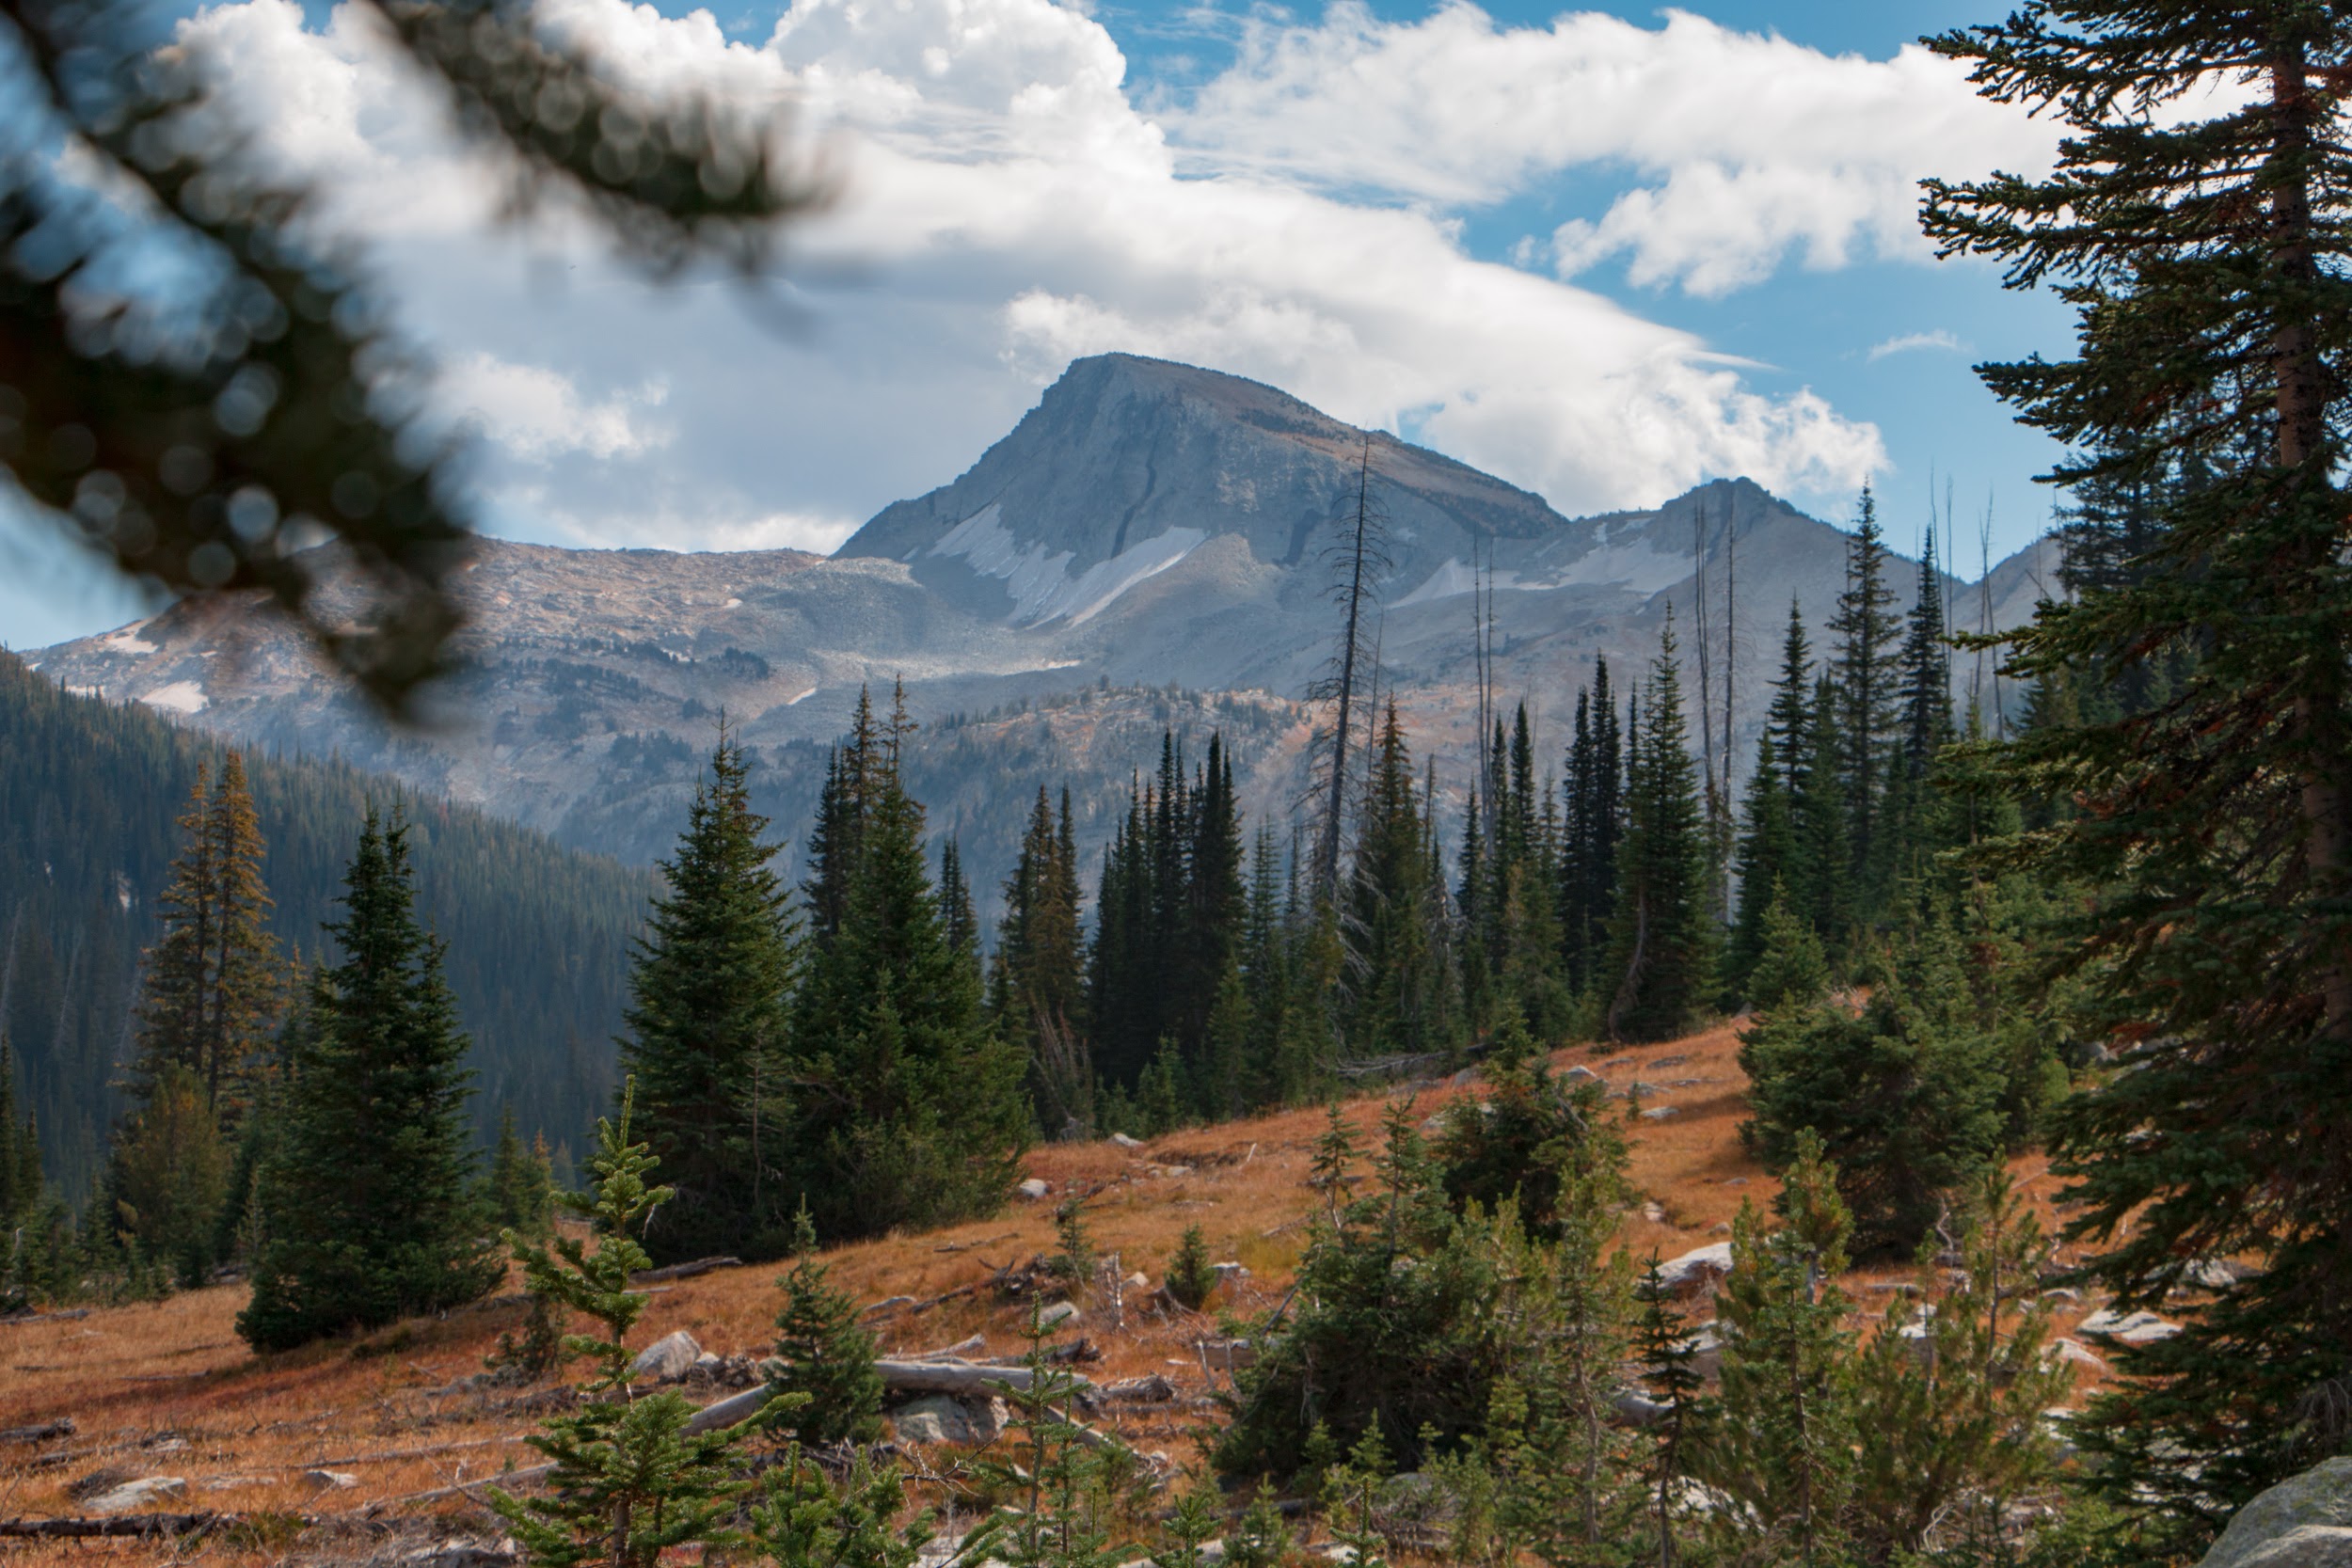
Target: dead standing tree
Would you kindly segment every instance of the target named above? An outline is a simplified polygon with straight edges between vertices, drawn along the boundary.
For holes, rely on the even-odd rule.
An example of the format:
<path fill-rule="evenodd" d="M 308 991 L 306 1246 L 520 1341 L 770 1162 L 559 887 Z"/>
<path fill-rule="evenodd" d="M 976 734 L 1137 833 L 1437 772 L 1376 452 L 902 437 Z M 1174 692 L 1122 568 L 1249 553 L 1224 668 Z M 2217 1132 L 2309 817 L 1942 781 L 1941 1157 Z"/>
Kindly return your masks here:
<path fill-rule="evenodd" d="M 1320 898 L 1336 898 L 1349 784 L 1348 749 L 1358 714 L 1358 683 L 1377 665 L 1377 653 L 1368 639 L 1377 636 L 1376 596 L 1379 585 L 1393 568 L 1388 548 L 1386 521 L 1370 485 L 1372 436 L 1362 436 L 1357 492 L 1352 504 L 1337 520 L 1336 537 L 1324 553 L 1332 574 L 1329 594 L 1343 611 L 1340 640 L 1323 675 L 1310 687 L 1310 702 L 1334 705 L 1334 719 L 1322 746 L 1320 775 L 1313 787 L 1319 822 L 1313 885 Z"/>

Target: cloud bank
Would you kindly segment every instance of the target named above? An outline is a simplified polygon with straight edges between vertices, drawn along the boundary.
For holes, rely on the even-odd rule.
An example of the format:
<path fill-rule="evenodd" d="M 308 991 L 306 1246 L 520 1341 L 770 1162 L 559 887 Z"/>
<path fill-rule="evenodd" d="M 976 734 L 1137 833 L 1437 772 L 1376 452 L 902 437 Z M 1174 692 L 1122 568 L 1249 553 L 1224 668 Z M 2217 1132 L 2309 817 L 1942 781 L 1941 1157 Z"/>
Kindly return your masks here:
<path fill-rule="evenodd" d="M 1581 14 L 1538 30 L 1503 30 L 1467 4 L 1401 25 L 1340 4 L 1312 28 L 1252 23 L 1233 65 L 1183 103 L 1139 101 L 1112 36 L 1080 10 L 1042 0 L 796 0 L 763 44 L 730 41 L 707 10 L 675 19 L 617 0 L 538 0 L 543 21 L 648 91 L 704 86 L 755 105 L 793 105 L 803 147 L 823 146 L 842 175 L 841 201 L 795 235 L 782 285 L 801 325 L 775 331 L 716 282 L 655 291 L 614 271 L 560 214 L 501 230 L 501 174 L 448 144 L 431 101 L 348 8 L 312 33 L 291 0 L 237 0 L 183 27 L 258 115 L 254 134 L 284 165 L 332 187 L 327 220 L 372 240 L 404 316 L 441 358 L 447 409 L 483 430 L 485 497 L 496 527 L 586 544 L 832 546 L 868 511 L 951 478 L 1075 356 L 1120 348 L 1263 378 L 1354 422 L 1394 429 L 1410 415 L 1418 439 L 1541 493 L 1567 513 L 1652 502 L 1708 476 L 1740 473 L 1794 495 L 1836 493 L 1886 465 L 1877 430 L 1806 391 L 1765 395 L 1700 341 L 1575 284 L 1575 274 L 1620 257 L 1633 277 L 1714 293 L 1754 283 L 1794 256 L 1816 267 L 1916 251 L 1909 214 L 1916 174 L 2047 160 L 2041 131 L 1985 109 L 1948 68 L 1914 49 L 1883 62 L 1833 56 L 1677 14 L 1657 29 Z M 1600 214 L 1559 226 L 1547 272 L 1477 259 L 1461 243 L 1458 213 L 1597 166 L 1632 177 Z"/>

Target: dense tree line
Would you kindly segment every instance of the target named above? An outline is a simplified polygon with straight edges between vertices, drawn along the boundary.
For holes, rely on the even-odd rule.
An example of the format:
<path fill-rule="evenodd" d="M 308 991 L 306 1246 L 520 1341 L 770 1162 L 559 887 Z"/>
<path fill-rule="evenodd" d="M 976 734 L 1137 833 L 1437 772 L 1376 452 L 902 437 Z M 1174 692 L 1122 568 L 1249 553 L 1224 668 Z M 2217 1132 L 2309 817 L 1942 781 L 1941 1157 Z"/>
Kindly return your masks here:
<path fill-rule="evenodd" d="M 0 657 L 0 1024 L 17 1057 L 19 1104 L 39 1121 L 50 1184 L 78 1202 L 107 1161 L 114 1122 L 131 1102 L 121 1079 L 136 1058 L 141 955 L 162 938 L 181 837 L 175 827 L 201 770 L 219 780 L 228 751 L 144 709 L 60 691 L 10 655 Z M 285 958 L 315 958 L 370 798 L 407 814 L 423 917 L 450 944 L 448 968 L 479 1075 L 471 1134 L 485 1145 L 510 1103 L 524 1129 L 563 1145 L 577 1139 L 612 1091 L 610 1039 L 623 1014 L 625 971 L 612 961 L 638 927 L 651 877 L 559 848 L 538 834 L 459 807 L 422 800 L 332 762 L 242 758 L 270 899 L 264 928 Z"/>

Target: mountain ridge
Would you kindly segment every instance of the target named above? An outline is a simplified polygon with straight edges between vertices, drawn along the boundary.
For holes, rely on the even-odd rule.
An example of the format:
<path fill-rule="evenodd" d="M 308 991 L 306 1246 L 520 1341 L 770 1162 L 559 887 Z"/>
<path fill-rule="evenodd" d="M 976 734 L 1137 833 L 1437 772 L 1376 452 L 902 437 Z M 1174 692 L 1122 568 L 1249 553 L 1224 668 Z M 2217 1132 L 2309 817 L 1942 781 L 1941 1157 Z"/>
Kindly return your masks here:
<path fill-rule="evenodd" d="M 1126 694 L 1089 710 L 1124 736 L 1174 689 L 1193 694 L 1168 712 L 1210 713 L 1216 693 L 1263 693 L 1240 765 L 1261 811 L 1287 810 L 1308 732 L 1300 700 L 1334 631 L 1322 555 L 1331 524 L 1353 510 L 1365 462 L 1391 534 L 1393 565 L 1380 583 L 1382 688 L 1403 702 L 1417 744 L 1456 784 L 1476 746 L 1471 581 L 1492 574 L 1495 687 L 1507 701 L 1527 696 L 1549 754 L 1595 661 L 1645 663 L 1671 606 L 1689 625 L 1696 560 L 1709 562 L 1710 601 L 1735 574 L 1742 610 L 1728 658 L 1738 750 L 1749 750 L 1792 597 L 1818 629 L 1841 583 L 1847 535 L 1744 480 L 1713 480 L 1655 507 L 1567 519 L 1533 494 L 1385 433 L 1359 431 L 1274 388 L 1197 367 L 1115 354 L 1076 360 L 1028 413 L 953 482 L 881 510 L 835 553 L 591 551 L 484 539 L 461 578 L 463 668 L 437 692 L 437 728 L 396 732 L 324 673 L 299 639 L 238 597 L 183 603 L 134 626 L 32 656 L 60 684 L 139 701 L 198 727 L 286 751 L 335 751 L 357 764 L 641 864 L 666 849 L 721 709 L 743 740 L 795 773 L 845 726 L 862 688 L 901 685 L 917 720 L 1010 713 L 1087 691 Z M 2013 625 L 2031 608 L 2033 574 L 2018 556 L 1976 587 L 1943 578 L 1955 625 Z M 1098 771 L 1087 793 L 1111 789 L 1149 756 L 1099 755 L 1060 734 L 1032 756 L 1043 783 L 1061 766 Z M 939 813 L 935 831 L 965 834 L 966 861 L 985 893 L 1010 862 L 993 816 Z M 1898 565 L 1891 586 L 1907 606 L 1917 573 Z M 797 784 L 771 802 L 780 815 L 800 809 Z"/>

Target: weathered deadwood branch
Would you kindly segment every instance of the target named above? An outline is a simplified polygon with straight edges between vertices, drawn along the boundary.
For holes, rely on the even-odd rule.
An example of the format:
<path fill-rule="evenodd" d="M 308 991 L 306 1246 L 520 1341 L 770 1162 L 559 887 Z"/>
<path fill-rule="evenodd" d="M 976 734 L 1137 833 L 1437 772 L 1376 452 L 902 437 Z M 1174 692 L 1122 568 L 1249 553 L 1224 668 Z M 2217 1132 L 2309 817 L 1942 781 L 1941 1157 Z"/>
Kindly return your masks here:
<path fill-rule="evenodd" d="M 140 1538 L 210 1533 L 244 1523 L 243 1514 L 200 1512 L 188 1513 L 151 1513 L 91 1517 L 26 1518 L 0 1519 L 0 1538 L 72 1540 L 78 1539 Z M 317 1521 L 310 1515 L 297 1516 L 300 1524 L 306 1528 Z M 273 1526 L 284 1516 L 273 1516 Z"/>
<path fill-rule="evenodd" d="M 42 1423 L 0 1430 L 0 1442 L 37 1443 L 72 1434 L 78 1430 L 76 1424 L 71 1417 L 62 1417 Z"/>
<path fill-rule="evenodd" d="M 691 1278 L 721 1269 L 743 1267 L 742 1259 L 730 1256 L 716 1256 L 639 1272 L 630 1275 L 629 1284 L 636 1285 Z"/>

